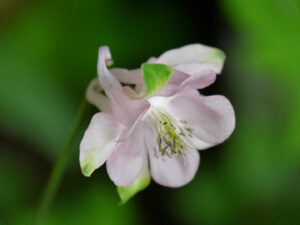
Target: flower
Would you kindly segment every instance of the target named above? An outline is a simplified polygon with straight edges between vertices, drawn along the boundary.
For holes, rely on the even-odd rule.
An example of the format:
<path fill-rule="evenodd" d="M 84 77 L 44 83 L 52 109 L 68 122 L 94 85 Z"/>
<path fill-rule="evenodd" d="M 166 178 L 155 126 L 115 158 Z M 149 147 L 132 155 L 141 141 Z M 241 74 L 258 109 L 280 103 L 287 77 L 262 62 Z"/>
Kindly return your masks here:
<path fill-rule="evenodd" d="M 80 164 L 84 175 L 89 176 L 98 168 L 106 162 L 107 172 L 112 181 L 119 187 L 125 187 L 119 189 L 120 196 L 131 195 L 147 186 L 150 181 L 150 174 L 154 181 L 161 185 L 171 187 L 179 187 L 188 183 L 193 179 L 199 166 L 200 158 L 198 150 L 203 150 L 223 142 L 231 135 L 235 126 L 235 117 L 233 108 L 229 101 L 223 96 L 218 95 L 210 96 L 202 96 L 197 90 L 208 86 L 216 80 L 216 73 L 220 73 L 222 68 L 225 57 L 223 52 L 217 49 L 198 44 L 193 44 L 168 51 L 157 58 L 151 58 L 143 65 L 141 69 L 129 70 L 117 68 L 108 70 L 107 66 L 113 64 L 109 48 L 105 46 L 100 47 L 98 62 L 98 79 L 92 81 L 87 91 L 87 99 L 102 111 L 94 115 L 80 145 Z M 120 83 L 135 85 L 134 89 L 127 85 L 123 87 Z M 104 89 L 105 95 L 100 91 Z"/>

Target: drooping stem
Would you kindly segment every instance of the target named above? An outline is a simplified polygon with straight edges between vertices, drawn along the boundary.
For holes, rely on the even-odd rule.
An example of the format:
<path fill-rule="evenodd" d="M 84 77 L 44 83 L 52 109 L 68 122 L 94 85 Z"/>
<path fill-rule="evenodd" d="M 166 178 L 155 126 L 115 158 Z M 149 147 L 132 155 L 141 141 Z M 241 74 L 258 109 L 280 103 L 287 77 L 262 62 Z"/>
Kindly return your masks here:
<path fill-rule="evenodd" d="M 39 206 L 37 210 L 37 214 L 35 224 L 37 225 L 41 225 L 45 223 L 45 219 L 48 211 L 54 198 L 59 185 L 65 170 L 72 148 L 74 142 L 80 129 L 81 125 L 83 121 L 89 105 L 85 99 L 84 99 L 81 104 L 78 112 L 74 126 L 70 134 L 62 148 L 56 161 L 47 183 L 43 192 L 41 198 Z"/>

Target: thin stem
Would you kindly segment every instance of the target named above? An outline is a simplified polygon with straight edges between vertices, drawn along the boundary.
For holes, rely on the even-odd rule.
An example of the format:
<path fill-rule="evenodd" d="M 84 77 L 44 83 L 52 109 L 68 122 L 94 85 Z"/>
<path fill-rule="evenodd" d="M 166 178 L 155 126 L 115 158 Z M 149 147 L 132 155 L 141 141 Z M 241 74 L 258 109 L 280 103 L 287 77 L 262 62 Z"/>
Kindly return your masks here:
<path fill-rule="evenodd" d="M 47 184 L 42 195 L 41 199 L 37 213 L 36 221 L 35 225 L 41 225 L 45 223 L 45 219 L 48 211 L 55 195 L 61 180 L 64 173 L 73 144 L 76 139 L 78 132 L 79 131 L 85 115 L 87 111 L 88 105 L 87 101 L 84 99 L 81 104 L 79 109 L 74 127 L 62 148 L 55 164 L 51 173 Z"/>

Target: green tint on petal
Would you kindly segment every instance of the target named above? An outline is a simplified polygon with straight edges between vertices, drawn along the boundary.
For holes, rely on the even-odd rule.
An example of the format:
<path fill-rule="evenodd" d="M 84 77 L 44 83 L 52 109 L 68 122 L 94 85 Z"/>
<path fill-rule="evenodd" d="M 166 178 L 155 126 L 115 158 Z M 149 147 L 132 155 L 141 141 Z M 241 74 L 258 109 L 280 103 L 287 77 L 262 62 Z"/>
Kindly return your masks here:
<path fill-rule="evenodd" d="M 81 169 L 84 176 L 89 177 L 90 177 L 93 171 L 93 167 L 92 164 L 85 164 Z"/>
<path fill-rule="evenodd" d="M 222 50 L 216 49 L 212 52 L 211 57 L 211 59 L 217 61 L 218 61 L 223 64 L 225 60 L 226 56 L 225 54 Z"/>
<path fill-rule="evenodd" d="M 80 162 L 81 170 L 84 176 L 89 177 L 90 177 L 93 172 L 95 169 L 96 163 L 95 158 L 95 154 L 91 154 L 82 161 L 84 162 Z"/>
<path fill-rule="evenodd" d="M 141 174 L 136 181 L 132 184 L 128 186 L 124 187 L 117 187 L 117 191 L 121 201 L 120 200 L 120 205 L 124 204 L 134 196 L 134 195 L 143 190 L 150 184 L 151 180 L 151 178 L 148 167 L 141 173 Z"/>
<path fill-rule="evenodd" d="M 215 64 L 215 65 L 217 69 L 217 73 L 220 73 L 223 67 L 225 59 L 226 59 L 226 55 L 225 54 L 222 50 L 216 48 L 214 49 L 213 49 L 209 57 L 207 58 L 208 62 L 212 62 L 211 63 Z"/>
<path fill-rule="evenodd" d="M 142 74 L 144 82 L 146 87 L 146 91 L 145 94 L 143 98 L 145 98 L 157 93 L 162 90 L 167 83 L 173 72 L 173 68 L 163 64 L 148 64 L 146 63 L 142 65 Z"/>
<path fill-rule="evenodd" d="M 205 61 L 208 63 L 212 63 L 214 66 L 214 71 L 219 74 L 220 73 L 221 73 L 226 57 L 225 53 L 221 50 L 216 48 L 213 48 L 211 52 Z"/>

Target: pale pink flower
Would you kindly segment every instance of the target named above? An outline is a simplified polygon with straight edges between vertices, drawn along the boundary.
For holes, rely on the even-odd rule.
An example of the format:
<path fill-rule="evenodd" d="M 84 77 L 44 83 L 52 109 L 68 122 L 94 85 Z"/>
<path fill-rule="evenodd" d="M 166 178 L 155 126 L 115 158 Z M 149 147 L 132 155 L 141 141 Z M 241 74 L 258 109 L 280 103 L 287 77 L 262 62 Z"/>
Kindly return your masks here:
<path fill-rule="evenodd" d="M 200 158 L 198 150 L 203 150 L 221 143 L 230 136 L 235 126 L 235 117 L 233 107 L 225 97 L 220 95 L 206 96 L 201 95 L 197 90 L 208 86 L 216 80 L 216 73 L 220 73 L 224 63 L 224 55 L 220 50 L 198 44 L 193 44 L 169 51 L 157 58 L 151 58 L 144 66 L 165 64 L 172 69 L 172 73 L 166 85 L 157 84 L 157 90 L 148 94 L 141 69 L 132 70 L 120 69 L 107 69 L 107 65 L 113 64 L 109 49 L 106 45 L 99 49 L 98 72 L 98 79 L 91 82 L 87 92 L 87 99 L 102 111 L 94 115 L 80 145 L 80 164 L 84 175 L 90 176 L 94 170 L 106 163 L 107 172 L 112 181 L 118 186 L 129 186 L 151 175 L 154 181 L 164 186 L 173 187 L 178 187 L 186 184 L 193 179 L 199 166 Z M 135 85 L 134 89 L 128 86 L 123 87 L 120 82 Z M 101 93 L 102 88 L 105 92 L 106 96 Z"/>

